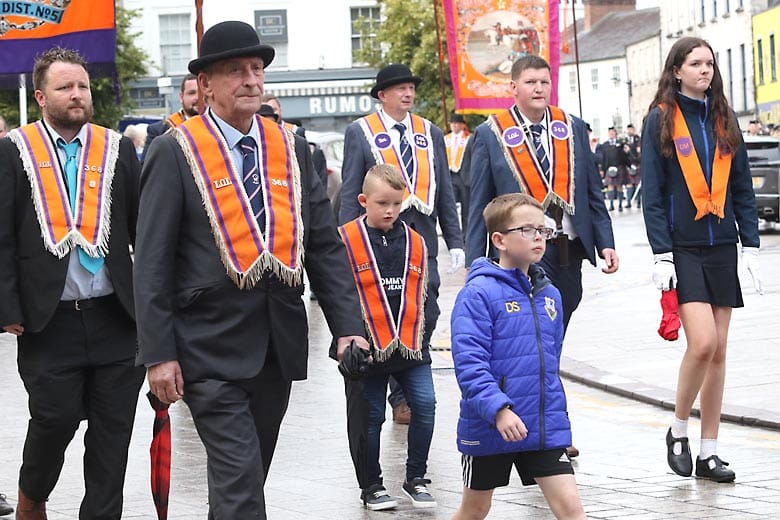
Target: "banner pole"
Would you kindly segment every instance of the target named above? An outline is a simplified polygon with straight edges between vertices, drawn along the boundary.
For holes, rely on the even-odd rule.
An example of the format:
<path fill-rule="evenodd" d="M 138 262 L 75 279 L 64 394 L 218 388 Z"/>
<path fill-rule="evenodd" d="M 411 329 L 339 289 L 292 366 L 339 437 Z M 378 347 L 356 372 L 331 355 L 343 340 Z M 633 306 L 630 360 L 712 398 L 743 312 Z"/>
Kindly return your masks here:
<path fill-rule="evenodd" d="M 28 121 L 27 116 L 27 99 L 26 76 L 23 72 L 19 76 L 19 114 L 20 126 L 27 125 Z"/>
<path fill-rule="evenodd" d="M 575 63 L 577 83 L 577 92 L 579 107 L 579 117 L 583 119 L 583 114 L 581 90 L 580 71 L 580 67 L 578 49 L 577 25 L 575 5 L 572 0 L 571 7 L 572 5 L 573 25 L 574 46 L 575 52 Z"/>
<path fill-rule="evenodd" d="M 449 112 L 447 108 L 443 66 L 443 58 L 442 43 L 439 16 L 439 7 L 438 9 L 439 0 L 433 0 L 436 32 L 438 45 L 439 81 L 441 95 L 444 120 L 444 129 L 446 130 L 449 125 L 449 121 L 448 116 Z"/>

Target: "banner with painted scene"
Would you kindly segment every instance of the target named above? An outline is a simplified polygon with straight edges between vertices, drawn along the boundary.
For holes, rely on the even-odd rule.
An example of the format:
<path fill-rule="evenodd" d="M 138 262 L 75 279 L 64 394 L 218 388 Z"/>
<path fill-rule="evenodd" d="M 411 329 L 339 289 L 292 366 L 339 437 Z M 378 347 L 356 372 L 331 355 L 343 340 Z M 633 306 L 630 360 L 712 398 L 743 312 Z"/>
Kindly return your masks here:
<path fill-rule="evenodd" d="M 518 59 L 529 54 L 540 55 L 550 63 L 552 74 L 552 104 L 556 103 L 560 39 L 557 0 L 442 0 L 444 5 L 450 73 L 455 97 L 455 110 L 461 113 L 492 113 L 510 106 L 513 102 L 509 89 L 511 65 Z"/>
<path fill-rule="evenodd" d="M 0 0 L 0 75 L 17 75 L 31 72 L 36 55 L 54 46 L 77 50 L 89 64 L 91 69 L 113 70 L 115 62 L 116 44 L 115 9 L 114 0 Z"/>

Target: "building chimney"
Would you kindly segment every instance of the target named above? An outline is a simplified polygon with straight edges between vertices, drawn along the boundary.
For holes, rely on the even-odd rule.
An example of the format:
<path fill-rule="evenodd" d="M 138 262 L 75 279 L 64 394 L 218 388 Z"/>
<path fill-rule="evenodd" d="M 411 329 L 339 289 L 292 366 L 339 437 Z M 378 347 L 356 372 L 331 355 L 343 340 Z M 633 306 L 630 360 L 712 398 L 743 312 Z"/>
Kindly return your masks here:
<path fill-rule="evenodd" d="M 632 11 L 636 9 L 636 0 L 584 0 L 584 7 L 585 11 L 584 22 L 584 28 L 586 32 L 608 14 L 615 11 Z"/>

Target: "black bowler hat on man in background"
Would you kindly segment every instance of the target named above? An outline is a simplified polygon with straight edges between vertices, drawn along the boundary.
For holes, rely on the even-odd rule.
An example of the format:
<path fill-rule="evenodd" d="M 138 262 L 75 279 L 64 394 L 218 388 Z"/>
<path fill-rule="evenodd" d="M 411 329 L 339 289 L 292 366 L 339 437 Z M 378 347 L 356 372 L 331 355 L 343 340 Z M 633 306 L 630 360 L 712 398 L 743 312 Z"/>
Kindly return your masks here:
<path fill-rule="evenodd" d="M 225 21 L 217 24 L 209 28 L 202 36 L 198 58 L 189 62 L 188 67 L 189 71 L 196 75 L 209 65 L 215 62 L 231 58 L 253 56 L 260 57 L 263 61 L 264 69 L 273 61 L 275 54 L 274 48 L 260 43 L 256 30 L 249 24 L 239 21 Z"/>
<path fill-rule="evenodd" d="M 466 123 L 464 116 L 460 114 L 453 112 L 450 117 L 450 122 L 453 123 Z"/>
<path fill-rule="evenodd" d="M 390 64 L 381 69 L 377 74 L 376 79 L 376 85 L 371 89 L 370 94 L 372 97 L 378 99 L 378 92 L 386 88 L 402 83 L 414 83 L 416 88 L 422 81 L 421 77 L 413 75 L 410 69 L 406 65 L 400 64 Z"/>

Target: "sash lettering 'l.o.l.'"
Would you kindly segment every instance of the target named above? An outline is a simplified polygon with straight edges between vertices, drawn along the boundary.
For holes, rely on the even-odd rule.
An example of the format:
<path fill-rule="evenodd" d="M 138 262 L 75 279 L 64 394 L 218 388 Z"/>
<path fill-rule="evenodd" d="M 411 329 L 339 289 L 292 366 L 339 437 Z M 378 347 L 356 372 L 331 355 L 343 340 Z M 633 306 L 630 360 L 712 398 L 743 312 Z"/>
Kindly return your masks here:
<path fill-rule="evenodd" d="M 39 121 L 11 131 L 9 137 L 19 150 L 22 163 L 30 184 L 33 203 L 38 219 L 45 248 L 59 258 L 64 258 L 76 245 L 91 257 L 96 258 L 107 255 L 110 232 L 111 208 L 111 190 L 121 137 L 117 132 L 92 124 L 86 125 L 82 156 L 78 166 L 75 209 L 71 207 L 59 160 L 51 140 L 42 122 Z"/>
<path fill-rule="evenodd" d="M 373 354 L 379 362 L 389 358 L 394 350 L 401 348 L 402 356 L 412 359 L 422 359 L 422 336 L 424 328 L 424 302 L 427 291 L 427 251 L 423 238 L 402 222 L 406 236 L 405 266 L 400 308 L 397 322 L 393 315 L 386 295 L 382 286 L 382 278 L 370 244 L 364 215 L 340 227 L 339 231 L 345 244 L 360 298 L 365 323 L 375 350 Z"/>
<path fill-rule="evenodd" d="M 294 135 L 275 123 L 259 116 L 255 117 L 260 137 L 258 145 L 258 171 L 261 182 L 265 212 L 265 233 L 261 232 L 244 188 L 241 174 L 232 163 L 227 145 L 219 130 L 207 114 L 190 118 L 172 131 L 188 162 L 205 207 L 220 256 L 229 276 L 240 289 L 250 289 L 261 279 L 265 271 L 272 271 L 285 283 L 291 286 L 302 283 L 303 241 L 303 229 L 301 215 L 300 169 L 295 155 Z"/>
<path fill-rule="evenodd" d="M 429 215 L 433 212 L 436 189 L 434 166 L 434 153 L 431 135 L 430 122 L 414 114 L 410 114 L 412 124 L 411 128 L 413 135 L 411 146 L 414 151 L 413 172 L 410 178 L 405 169 L 398 149 L 392 146 L 392 141 L 379 113 L 373 113 L 358 120 L 374 156 L 377 164 L 391 164 L 399 168 L 407 183 L 401 210 L 405 210 L 410 207 L 414 207 L 423 214 Z"/>
<path fill-rule="evenodd" d="M 561 206 L 568 214 L 574 214 L 574 180 L 575 164 L 572 125 L 568 114 L 556 107 L 549 106 L 548 111 L 550 142 L 551 179 L 549 181 L 541 166 L 530 137 L 530 133 L 525 132 L 525 126 L 512 109 L 505 110 L 488 118 L 487 124 L 495 134 L 509 167 L 518 183 L 522 192 L 531 196 L 543 205 L 545 209 L 552 203 Z"/>
<path fill-rule="evenodd" d="M 675 144 L 676 155 L 678 160 L 690 194 L 697 211 L 694 219 L 699 220 L 708 214 L 712 214 L 724 219 L 724 209 L 730 173 L 732 157 L 732 153 L 723 153 L 717 145 L 713 159 L 712 168 L 711 188 L 707 184 L 706 179 L 682 112 L 677 105 L 674 105 L 674 129 L 672 138 Z"/>

